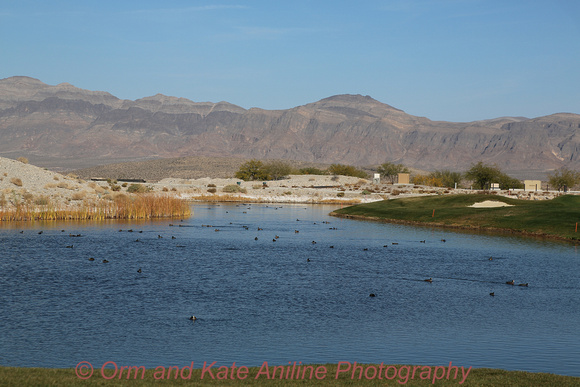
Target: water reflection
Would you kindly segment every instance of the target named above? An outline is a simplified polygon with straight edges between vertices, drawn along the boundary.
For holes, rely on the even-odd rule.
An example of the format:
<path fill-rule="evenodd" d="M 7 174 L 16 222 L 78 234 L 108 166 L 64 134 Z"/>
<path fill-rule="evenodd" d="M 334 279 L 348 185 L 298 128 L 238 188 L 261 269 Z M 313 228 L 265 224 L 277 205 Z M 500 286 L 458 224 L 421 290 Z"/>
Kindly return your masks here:
<path fill-rule="evenodd" d="M 54 222 L 26 224 L 3 224 L 0 230 L 0 306 L 3 318 L 0 322 L 0 365 L 74 367 L 81 359 L 98 365 L 110 360 L 132 365 L 188 364 L 193 360 L 198 367 L 206 361 L 229 365 L 234 361 L 247 366 L 268 363 L 349 361 L 446 365 L 451 361 L 459 365 L 550 372 L 580 376 L 580 339 L 577 333 L 579 288 L 575 277 L 580 265 L 573 245 L 511 236 L 478 235 L 327 217 L 333 206 L 279 205 L 203 205 L 196 205 L 191 219 L 129 222 Z M 505 285 L 511 278 L 530 287 Z"/>

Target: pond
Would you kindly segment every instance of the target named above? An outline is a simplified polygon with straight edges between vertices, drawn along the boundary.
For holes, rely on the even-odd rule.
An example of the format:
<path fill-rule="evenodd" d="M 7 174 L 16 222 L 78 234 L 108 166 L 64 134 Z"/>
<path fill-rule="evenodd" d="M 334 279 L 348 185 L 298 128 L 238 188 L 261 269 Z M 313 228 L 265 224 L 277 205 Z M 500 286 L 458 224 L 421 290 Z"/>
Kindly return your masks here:
<path fill-rule="evenodd" d="M 337 206 L 254 204 L 196 204 L 191 219 L 132 222 L 85 222 L 5 223 L 0 228 L 0 365 L 9 366 L 70 368 L 85 360 L 99 367 L 109 360 L 124 365 L 153 367 L 209 364 L 259 366 L 265 361 L 271 364 L 359 362 L 473 366 L 580 376 L 580 309 L 579 260 L 577 248 L 571 244 L 506 236 L 484 235 L 334 218 L 327 215 Z"/>

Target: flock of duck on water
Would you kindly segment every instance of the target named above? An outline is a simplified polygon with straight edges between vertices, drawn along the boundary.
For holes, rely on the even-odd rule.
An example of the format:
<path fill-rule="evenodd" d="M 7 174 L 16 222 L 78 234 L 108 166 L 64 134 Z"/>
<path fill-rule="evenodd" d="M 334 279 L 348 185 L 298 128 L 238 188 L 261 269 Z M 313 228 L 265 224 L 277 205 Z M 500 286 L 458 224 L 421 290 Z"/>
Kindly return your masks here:
<path fill-rule="evenodd" d="M 508 285 L 516 286 L 515 279 L 504 283 Z M 528 287 L 529 283 L 520 283 L 516 285 L 518 286 L 523 287 Z M 434 281 L 431 277 L 423 280 L 424 282 L 431 283 Z M 188 319 L 195 322 L 199 318 L 193 315 Z M 133 229 L 123 230 L 119 228 L 119 232 L 134 232 Z M 69 237 L 81 237 L 81 234 L 69 234 Z M 275 242 L 280 238 L 277 234 L 271 241 Z M 201 227 L 213 228 L 213 225 L 208 225 L 202 224 Z M 370 293 L 368 297 L 376 297 L 376 293 Z M 64 246 L 67 248 L 74 248 L 74 244 Z M 106 263 L 110 262 L 106 259 L 102 259 L 102 263 Z M 137 271 L 137 273 L 141 274 L 143 269 L 139 268 Z M 329 230 L 337 230 L 337 227 L 330 227 Z M 96 261 L 93 257 L 87 258 L 90 261 Z M 219 232 L 221 230 L 215 227 L 214 230 L 215 232 Z M 488 294 L 491 296 L 495 296 L 495 291 Z M 257 231 L 263 231 L 263 228 L 259 227 L 258 226 Z M 243 228 L 249 231 L 249 227 L 244 225 Z M 157 238 L 162 240 L 163 236 L 159 235 L 158 234 Z M 327 221 L 323 221 L 322 224 L 331 224 Z M 426 240 L 420 240 L 419 243 L 426 243 Z M 295 235 L 299 233 L 299 230 L 294 230 Z M 398 242 L 392 242 L 392 245 L 398 245 Z M 444 239 L 439 240 L 443 243 L 447 241 Z M 489 257 L 489 261 L 493 261 L 493 257 Z M 171 239 L 176 239 L 176 236 L 171 236 Z M 307 258 L 307 262 L 311 262 L 310 258 Z M 43 234 L 43 231 L 39 231 L 38 234 Z M 140 242 L 140 239 L 136 239 L 135 242 Z M 316 244 L 316 241 L 312 241 L 311 244 Z M 368 251 L 368 248 L 364 248 L 363 251 Z M 258 240 L 257 235 L 253 240 Z M 329 248 L 335 248 L 332 244 Z M 174 226 L 174 224 L 169 224 L 170 227 Z M 144 231 L 137 231 L 138 233 L 142 233 Z M 20 231 L 21 235 L 25 231 Z M 383 247 L 388 247 L 388 245 L 384 245 Z M 300 221 L 300 219 L 296 219 L 296 221 Z M 61 230 L 61 232 L 65 232 L 65 230 Z M 180 247 L 186 247 L 184 246 L 177 246 Z M 274 208 L 278 210 L 278 207 Z M 315 221 L 314 224 L 318 224 Z M 183 227 L 180 224 L 179 227 Z"/>

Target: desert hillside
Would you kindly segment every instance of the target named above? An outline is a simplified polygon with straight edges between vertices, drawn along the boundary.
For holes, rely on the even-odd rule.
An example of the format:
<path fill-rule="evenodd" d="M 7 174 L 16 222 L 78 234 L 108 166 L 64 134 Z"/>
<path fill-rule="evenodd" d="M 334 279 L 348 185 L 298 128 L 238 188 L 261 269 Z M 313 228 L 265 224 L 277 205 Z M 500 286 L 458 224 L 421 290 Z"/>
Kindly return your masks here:
<path fill-rule="evenodd" d="M 11 77 L 0 80 L 0 155 L 13 158 L 25 156 L 38 165 L 54 169 L 76 169 L 115 162 L 178 157 L 215 157 L 299 160 L 320 163 L 342 163 L 362 166 L 391 161 L 424 170 L 444 169 L 465 170 L 473 161 L 496 162 L 504 171 L 546 171 L 561 167 L 580 168 L 580 114 L 560 113 L 538 118 L 507 117 L 464 123 L 432 121 L 424 117 L 417 117 L 367 96 L 357 95 L 338 95 L 285 110 L 244 109 L 226 102 L 198 102 L 159 94 L 136 100 L 122 100 L 104 91 L 83 90 L 67 83 L 51 86 L 30 77 Z"/>

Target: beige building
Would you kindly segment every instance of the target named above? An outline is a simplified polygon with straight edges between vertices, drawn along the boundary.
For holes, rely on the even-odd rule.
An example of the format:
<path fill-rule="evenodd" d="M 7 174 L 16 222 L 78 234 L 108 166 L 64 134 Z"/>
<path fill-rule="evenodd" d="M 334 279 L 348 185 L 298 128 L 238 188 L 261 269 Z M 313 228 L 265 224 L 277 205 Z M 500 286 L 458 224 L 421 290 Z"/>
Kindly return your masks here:
<path fill-rule="evenodd" d="M 524 190 L 527 191 L 541 191 L 541 180 L 524 180 Z"/>
<path fill-rule="evenodd" d="M 397 179 L 398 184 L 410 184 L 410 174 L 408 173 L 398 173 L 398 181 Z"/>

